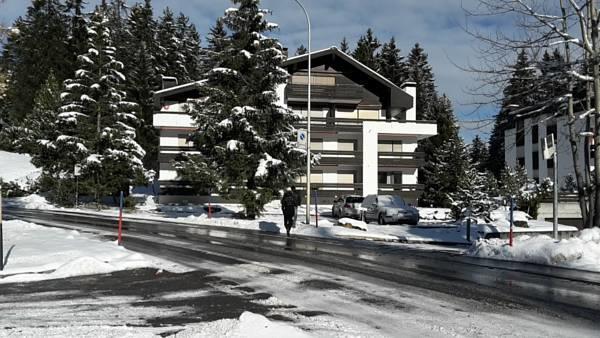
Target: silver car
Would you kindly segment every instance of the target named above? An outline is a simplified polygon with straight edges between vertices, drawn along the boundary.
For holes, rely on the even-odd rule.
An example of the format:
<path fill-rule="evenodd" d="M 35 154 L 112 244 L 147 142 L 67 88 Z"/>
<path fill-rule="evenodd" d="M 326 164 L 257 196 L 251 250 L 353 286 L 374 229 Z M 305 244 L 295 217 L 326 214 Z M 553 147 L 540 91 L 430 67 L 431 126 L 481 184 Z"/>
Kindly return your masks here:
<path fill-rule="evenodd" d="M 352 195 L 351 195 L 335 199 L 332 208 L 332 216 L 336 218 L 340 218 L 347 217 L 359 219 L 360 217 L 360 210 L 361 204 L 364 198 L 362 196 Z"/>
<path fill-rule="evenodd" d="M 392 195 L 369 195 L 362 201 L 361 220 L 367 223 L 372 220 L 376 220 L 380 225 L 391 223 L 407 224 L 416 225 L 419 220 L 419 213 L 417 209 L 407 204 L 400 196 Z"/>

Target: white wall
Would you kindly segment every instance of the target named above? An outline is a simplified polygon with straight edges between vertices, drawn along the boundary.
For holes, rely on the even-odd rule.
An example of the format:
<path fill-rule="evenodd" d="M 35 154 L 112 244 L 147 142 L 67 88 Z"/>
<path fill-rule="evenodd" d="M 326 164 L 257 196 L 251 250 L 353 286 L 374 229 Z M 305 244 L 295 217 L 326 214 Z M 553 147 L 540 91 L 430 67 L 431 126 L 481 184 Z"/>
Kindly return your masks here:
<path fill-rule="evenodd" d="M 192 117 L 187 114 L 160 113 L 158 113 L 153 115 L 153 126 L 156 127 L 190 127 L 188 128 L 194 127 L 194 123 Z"/>
<path fill-rule="evenodd" d="M 506 164 L 510 167 L 516 167 L 517 163 L 516 148 L 516 131 L 514 128 L 505 131 L 505 138 L 504 142 L 505 146 L 505 160 Z"/>

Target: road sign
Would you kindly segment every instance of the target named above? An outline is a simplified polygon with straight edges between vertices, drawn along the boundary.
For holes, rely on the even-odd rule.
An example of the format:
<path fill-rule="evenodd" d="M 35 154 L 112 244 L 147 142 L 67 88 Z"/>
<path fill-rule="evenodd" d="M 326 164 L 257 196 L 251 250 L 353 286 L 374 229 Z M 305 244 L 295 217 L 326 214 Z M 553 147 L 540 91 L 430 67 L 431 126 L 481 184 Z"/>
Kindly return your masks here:
<path fill-rule="evenodd" d="M 299 147 L 306 149 L 307 148 L 308 136 L 307 131 L 304 129 L 298 129 L 297 134 L 297 140 Z"/>
<path fill-rule="evenodd" d="M 555 141 L 554 134 L 549 134 L 551 135 L 547 135 L 544 139 L 544 146 L 543 155 L 545 160 L 551 159 L 556 153 L 556 146 Z"/>
<path fill-rule="evenodd" d="M 75 165 L 74 170 L 74 176 L 80 176 L 81 174 L 81 165 Z"/>

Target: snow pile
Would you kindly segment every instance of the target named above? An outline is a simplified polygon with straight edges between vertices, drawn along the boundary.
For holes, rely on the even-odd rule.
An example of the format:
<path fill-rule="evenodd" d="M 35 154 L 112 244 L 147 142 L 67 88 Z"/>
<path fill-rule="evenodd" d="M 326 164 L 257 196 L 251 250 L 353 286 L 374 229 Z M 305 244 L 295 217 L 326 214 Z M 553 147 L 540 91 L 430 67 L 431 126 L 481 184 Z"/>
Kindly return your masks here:
<path fill-rule="evenodd" d="M 148 267 L 176 271 L 185 271 L 182 267 L 165 261 L 129 251 L 113 242 L 101 241 L 90 236 L 81 234 L 77 231 L 54 228 L 49 228 L 18 220 L 4 221 L 4 257 L 6 264 L 4 270 L 0 272 L 0 283 L 24 282 L 51 279 L 63 278 L 75 276 L 107 273 L 120 270 Z"/>
<path fill-rule="evenodd" d="M 33 181 L 37 180 L 41 173 L 41 169 L 36 168 L 31 162 L 31 157 L 26 154 L 22 154 L 12 153 L 4 151 L 0 151 L 0 175 L 0 179 L 5 182 L 16 182 L 22 189 L 28 188 Z"/>
<path fill-rule="evenodd" d="M 556 241 L 552 238 L 546 235 L 530 236 L 525 235 L 515 238 L 513 247 L 508 246 L 507 241 L 498 239 L 480 240 L 473 245 L 467 253 L 472 256 L 528 262 L 587 270 L 596 271 L 600 271 L 600 228 L 584 229 L 577 237 Z"/>
<path fill-rule="evenodd" d="M 241 314 L 240 319 L 224 319 L 199 325 L 195 327 L 189 328 L 181 332 L 177 333 L 177 337 L 243 337 L 247 338 L 272 337 L 301 338 L 312 337 L 299 329 L 282 322 L 274 322 L 261 315 L 246 311 Z"/>
<path fill-rule="evenodd" d="M 140 210 L 147 211 L 157 210 L 157 206 L 153 196 L 146 196 L 144 203 L 136 206 L 136 209 Z"/>
<path fill-rule="evenodd" d="M 451 209 L 447 208 L 418 208 L 419 212 L 420 219 L 425 220 L 450 220 L 451 218 Z"/>
<path fill-rule="evenodd" d="M 362 221 L 349 218 L 342 218 L 338 220 L 338 225 L 354 228 L 356 228 L 360 230 L 367 231 L 367 227 L 366 223 Z"/>
<path fill-rule="evenodd" d="M 55 208 L 51 203 L 47 201 L 45 197 L 35 194 L 34 194 L 23 197 L 11 198 L 5 200 L 6 205 L 16 207 L 31 209 L 53 209 Z"/>

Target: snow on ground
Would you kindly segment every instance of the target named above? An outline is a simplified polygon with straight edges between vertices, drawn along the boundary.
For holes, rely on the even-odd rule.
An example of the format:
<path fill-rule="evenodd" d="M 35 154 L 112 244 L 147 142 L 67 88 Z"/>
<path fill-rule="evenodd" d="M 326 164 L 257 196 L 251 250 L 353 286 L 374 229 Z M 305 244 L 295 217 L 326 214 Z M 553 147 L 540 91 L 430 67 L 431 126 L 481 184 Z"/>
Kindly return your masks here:
<path fill-rule="evenodd" d="M 458 224 L 447 221 L 447 209 L 424 208 L 427 219 L 417 226 L 399 225 L 379 225 L 375 223 L 367 224 L 361 221 L 348 218 L 337 220 L 330 218 L 330 205 L 319 206 L 319 223 L 317 228 L 316 225 L 313 206 L 310 226 L 305 223 L 305 206 L 299 207 L 297 227 L 292 230 L 292 234 L 328 238 L 358 239 L 382 241 L 398 241 L 416 243 L 470 244 L 466 238 L 466 223 Z M 139 219 L 168 219 L 183 223 L 197 224 L 248 229 L 284 234 L 283 217 L 279 201 L 274 201 L 266 205 L 263 215 L 255 220 L 241 219 L 238 213 L 243 211 L 240 204 L 214 204 L 210 219 L 207 212 L 201 205 L 157 205 L 152 196 L 147 196 L 144 203 L 132 210 L 125 210 L 124 217 Z M 506 233 L 509 229 L 508 214 L 505 210 L 492 213 L 492 222 L 477 224 L 473 223 L 471 227 L 471 241 L 483 238 L 488 234 Z M 24 197 L 5 200 L 8 205 L 32 209 L 51 209 L 56 208 L 40 195 L 31 195 Z M 525 213 L 515 211 L 515 220 L 526 220 L 529 227 L 513 227 L 514 233 L 552 232 L 552 223 L 528 219 Z M 83 208 L 78 209 L 68 208 L 60 208 L 60 210 L 93 214 L 118 216 L 118 208 L 112 208 L 100 210 Z M 559 231 L 576 232 L 576 227 L 559 225 Z"/>
<path fill-rule="evenodd" d="M 0 283 L 24 282 L 112 272 L 120 270 L 150 267 L 172 271 L 185 271 L 185 267 L 159 259 L 130 251 L 116 244 L 116 242 L 102 241 L 90 235 L 83 234 L 78 231 L 44 227 L 31 223 L 15 220 L 3 222 L 5 252 L 4 257 L 5 265 L 4 270 L 0 272 Z"/>
<path fill-rule="evenodd" d="M 507 240 L 495 239 L 477 241 L 468 252 L 471 256 L 528 262 L 594 271 L 600 271 L 600 228 L 584 229 L 577 237 L 557 241 L 550 237 L 545 235 L 529 236 L 525 235 L 515 238 L 512 248 L 507 244 Z"/>
<path fill-rule="evenodd" d="M 25 188 L 29 186 L 31 182 L 37 179 L 42 171 L 31 164 L 31 157 L 26 154 L 22 154 L 12 153 L 4 151 L 0 151 L 0 174 L 0 178 L 5 182 L 10 182 L 12 181 L 18 184 L 21 188 Z M 5 165 L 9 163 L 11 165 Z"/>

